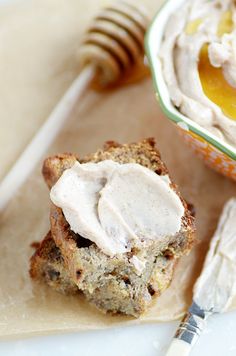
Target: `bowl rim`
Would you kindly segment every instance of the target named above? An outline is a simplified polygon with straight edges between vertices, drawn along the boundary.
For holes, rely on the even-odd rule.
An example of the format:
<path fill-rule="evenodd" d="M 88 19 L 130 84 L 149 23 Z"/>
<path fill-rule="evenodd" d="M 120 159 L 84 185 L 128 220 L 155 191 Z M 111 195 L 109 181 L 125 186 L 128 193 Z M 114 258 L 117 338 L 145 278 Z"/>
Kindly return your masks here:
<path fill-rule="evenodd" d="M 169 94 L 162 72 L 160 59 L 158 57 L 158 51 L 164 31 L 167 20 L 170 14 L 182 4 L 185 0 L 166 0 L 164 3 L 155 15 L 145 35 L 145 51 L 151 71 L 153 84 L 156 96 L 157 99 L 165 115 L 173 122 L 177 124 L 182 128 L 200 137 L 200 140 L 204 140 L 215 148 L 229 157 L 233 160 L 236 160 L 236 148 L 222 140 L 186 116 L 181 113 L 175 108 L 170 99 Z M 156 27 L 159 22 L 161 24 L 158 27 L 158 32 Z"/>

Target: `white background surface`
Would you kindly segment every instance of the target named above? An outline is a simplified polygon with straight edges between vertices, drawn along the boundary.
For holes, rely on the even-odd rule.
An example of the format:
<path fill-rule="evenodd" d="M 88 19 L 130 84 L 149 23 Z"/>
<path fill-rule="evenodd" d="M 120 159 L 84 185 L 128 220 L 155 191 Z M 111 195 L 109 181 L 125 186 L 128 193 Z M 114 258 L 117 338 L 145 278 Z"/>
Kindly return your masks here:
<path fill-rule="evenodd" d="M 94 332 L 90 332 L 44 337 L 40 337 L 22 340 L 0 342 L 0 356 L 7 356 L 86 356 L 164 356 L 169 342 L 178 324 L 179 323 L 175 322 L 152 325 L 147 325 L 132 327 L 120 328 Z M 209 320 L 208 325 L 191 354 L 193 356 L 236 356 L 236 312 L 223 315 L 214 315 Z"/>
<path fill-rule="evenodd" d="M 23 340 L 5 341 L 0 341 L 0 356 L 79 356 L 163 356 L 179 322 L 177 322 L 152 325 L 145 325 L 133 327 L 118 328 L 109 330 L 53 336 L 37 337 Z M 208 356 L 212 355 L 217 356 L 236 356 L 236 312 L 232 312 L 224 315 L 216 315 L 211 317 L 209 321 L 206 329 L 192 353 L 191 356 Z M 5 3 L 13 0 L 0 0 L 0 4 Z"/>

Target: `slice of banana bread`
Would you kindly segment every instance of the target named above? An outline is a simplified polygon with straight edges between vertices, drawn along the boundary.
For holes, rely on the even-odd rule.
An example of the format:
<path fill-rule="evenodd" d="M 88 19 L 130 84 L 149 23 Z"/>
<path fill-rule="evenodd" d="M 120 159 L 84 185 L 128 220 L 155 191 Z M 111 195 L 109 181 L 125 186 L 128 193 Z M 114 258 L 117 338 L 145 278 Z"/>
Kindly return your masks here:
<path fill-rule="evenodd" d="M 134 244 L 130 252 L 117 255 L 111 258 L 102 252 L 95 244 L 72 232 L 65 218 L 61 209 L 52 204 L 50 216 L 52 237 L 62 256 L 65 269 L 69 276 L 69 280 L 73 282 L 86 296 L 88 300 L 104 311 L 117 312 L 138 316 L 144 312 L 154 296 L 158 295 L 167 288 L 172 278 L 174 267 L 179 257 L 189 251 L 194 241 L 194 222 L 185 202 L 181 198 L 185 211 L 180 232 L 173 236 L 168 236 L 160 241 L 150 241 L 146 248 L 141 250 Z M 112 160 L 121 164 L 126 163 L 138 163 L 154 171 L 159 175 L 168 175 L 167 168 L 161 160 L 160 155 L 155 146 L 154 139 L 148 139 L 141 142 L 126 145 L 122 145 L 112 142 L 108 142 L 103 149 L 79 161 L 83 163 L 88 162 L 99 162 L 103 160 Z M 49 158 L 44 162 L 43 173 L 47 185 L 51 188 L 60 177 L 64 170 L 72 166 L 79 157 L 71 155 L 59 155 Z M 49 285 L 53 285 L 43 273 L 35 274 L 30 273 L 33 277 L 46 279 Z M 171 183 L 172 188 L 179 195 L 175 185 Z M 45 264 L 50 264 L 50 258 Z M 35 261 L 33 257 L 31 264 Z"/>
<path fill-rule="evenodd" d="M 31 278 L 45 283 L 57 291 L 64 294 L 74 294 L 81 292 L 75 282 L 70 277 L 59 249 L 51 236 L 51 231 L 46 236 L 42 241 L 30 260 L 30 274 Z M 93 294 L 93 299 L 97 299 L 97 303 L 94 303 L 102 310 L 106 310 L 107 299 L 113 300 L 113 307 L 112 312 L 117 311 L 122 312 L 123 309 L 126 314 L 134 315 L 133 301 L 130 297 L 130 289 L 131 289 L 129 277 L 128 275 L 123 273 L 123 277 L 116 280 L 116 283 L 107 284 L 108 288 L 104 288 L 100 291 L 95 290 Z M 146 293 L 146 300 L 143 298 L 142 304 L 144 309 L 149 304 L 153 295 L 159 295 L 161 291 L 167 288 L 171 281 L 175 264 L 176 264 L 176 259 L 172 258 L 170 260 L 169 256 L 158 256 L 155 263 L 155 267 L 152 272 L 149 284 Z M 122 310 L 118 304 L 115 308 L 117 287 L 118 288 L 123 291 L 123 295 L 124 299 L 122 305 Z M 91 294 L 85 291 L 88 300 L 91 301 Z"/>

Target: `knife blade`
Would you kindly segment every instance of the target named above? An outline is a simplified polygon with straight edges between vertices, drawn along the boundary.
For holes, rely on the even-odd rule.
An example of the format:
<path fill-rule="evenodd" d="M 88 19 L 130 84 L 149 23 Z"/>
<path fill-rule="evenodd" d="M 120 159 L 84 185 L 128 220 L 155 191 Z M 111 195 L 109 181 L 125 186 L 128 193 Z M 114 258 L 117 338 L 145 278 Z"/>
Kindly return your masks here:
<path fill-rule="evenodd" d="M 182 320 L 177 330 L 173 340 L 165 356 L 185 356 L 189 355 L 193 347 L 206 326 L 207 317 L 215 313 L 222 313 L 227 309 L 236 293 L 236 198 L 232 198 L 225 205 L 216 230 L 211 242 L 203 267 L 201 274 L 194 285 L 193 294 L 193 302 L 188 311 Z"/>

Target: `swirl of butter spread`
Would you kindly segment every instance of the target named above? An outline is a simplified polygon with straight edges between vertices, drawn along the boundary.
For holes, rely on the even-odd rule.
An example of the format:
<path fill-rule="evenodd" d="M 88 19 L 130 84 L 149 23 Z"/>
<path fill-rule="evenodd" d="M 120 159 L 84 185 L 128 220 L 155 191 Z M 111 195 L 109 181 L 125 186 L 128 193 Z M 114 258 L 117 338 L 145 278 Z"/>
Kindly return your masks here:
<path fill-rule="evenodd" d="M 51 189 L 50 196 L 53 203 L 61 208 L 67 221 L 74 232 L 92 241 L 106 254 L 110 256 L 131 251 L 131 241 L 142 244 L 149 240 L 160 240 L 168 236 L 172 236 L 180 231 L 184 209 L 183 205 L 178 195 L 170 186 L 170 181 L 167 176 L 160 176 L 149 169 L 134 163 L 120 164 L 110 160 L 106 160 L 98 163 L 87 163 L 81 164 L 77 161 L 72 168 L 65 170 L 61 177 Z"/>

